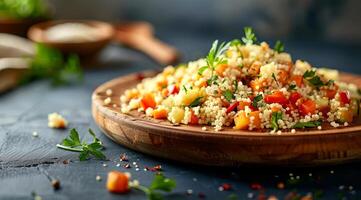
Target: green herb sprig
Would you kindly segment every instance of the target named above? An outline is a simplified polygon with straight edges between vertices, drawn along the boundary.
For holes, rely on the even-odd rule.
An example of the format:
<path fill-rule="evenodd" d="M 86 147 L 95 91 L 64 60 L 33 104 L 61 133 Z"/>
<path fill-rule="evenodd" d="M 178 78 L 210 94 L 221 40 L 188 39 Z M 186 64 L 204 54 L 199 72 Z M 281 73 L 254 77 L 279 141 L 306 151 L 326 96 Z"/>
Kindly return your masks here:
<path fill-rule="evenodd" d="M 245 27 L 244 30 L 244 35 L 246 36 L 242 37 L 242 42 L 243 40 L 244 44 L 248 45 L 255 44 L 257 42 L 257 38 L 252 28 L 250 27 Z"/>
<path fill-rule="evenodd" d="M 229 90 L 227 90 L 223 92 L 223 95 L 228 102 L 232 102 L 231 101 L 234 97 L 233 93 Z"/>
<path fill-rule="evenodd" d="M 53 85 L 61 85 L 81 81 L 83 77 L 83 73 L 81 68 L 79 59 L 77 55 L 72 54 L 65 58 L 59 50 L 46 46 L 42 44 L 36 44 L 36 52 L 35 56 L 32 60 L 28 71 L 21 80 L 21 83 L 24 84 L 37 79 L 51 79 Z"/>
<path fill-rule="evenodd" d="M 258 102 L 260 102 L 263 98 L 262 94 L 257 94 L 259 95 L 255 96 L 252 102 L 252 106 L 256 108 L 258 107 Z"/>
<path fill-rule="evenodd" d="M 163 200 L 164 198 L 161 192 L 171 192 L 176 186 L 176 181 L 172 179 L 166 177 L 162 174 L 156 174 L 154 178 L 149 187 L 143 186 L 144 185 L 139 185 L 129 186 L 135 189 L 137 189 L 144 192 L 147 196 L 149 200 Z"/>
<path fill-rule="evenodd" d="M 189 107 L 195 107 L 200 105 L 201 103 L 201 99 L 204 97 L 197 97 L 196 99 L 192 101 L 189 105 Z"/>
<path fill-rule="evenodd" d="M 277 131 L 279 129 L 278 120 L 281 119 L 282 119 L 282 112 L 273 112 L 271 115 L 271 128 L 275 131 Z"/>
<path fill-rule="evenodd" d="M 275 44 L 274 49 L 276 52 L 280 53 L 284 52 L 284 44 L 279 40 L 277 40 Z"/>
<path fill-rule="evenodd" d="M 79 156 L 79 160 L 82 161 L 86 160 L 92 155 L 97 158 L 100 159 L 104 160 L 107 158 L 106 157 L 101 151 L 103 148 L 102 142 L 97 138 L 94 132 L 90 129 L 88 130 L 89 134 L 93 137 L 93 142 L 89 144 L 80 141 L 80 138 L 78 133 L 76 129 L 72 129 L 70 132 L 69 136 L 63 140 L 61 144 L 57 144 L 56 146 L 61 149 L 65 150 L 70 151 L 80 152 Z"/>
<path fill-rule="evenodd" d="M 316 75 L 316 71 L 314 70 L 308 70 L 303 74 L 303 78 L 308 81 L 311 85 L 318 89 L 323 86 L 327 85 L 329 83 L 324 83 L 318 75 Z"/>
<path fill-rule="evenodd" d="M 308 122 L 298 122 L 292 127 L 295 128 L 313 128 L 317 127 L 321 125 L 321 122 L 319 121 L 310 121 Z"/>
<path fill-rule="evenodd" d="M 48 8 L 44 0 L 15 0 L 7 1 L 1 0 L 0 3 L 0 16 L 6 18 L 25 19 L 48 18 L 49 12 L 48 13 Z"/>

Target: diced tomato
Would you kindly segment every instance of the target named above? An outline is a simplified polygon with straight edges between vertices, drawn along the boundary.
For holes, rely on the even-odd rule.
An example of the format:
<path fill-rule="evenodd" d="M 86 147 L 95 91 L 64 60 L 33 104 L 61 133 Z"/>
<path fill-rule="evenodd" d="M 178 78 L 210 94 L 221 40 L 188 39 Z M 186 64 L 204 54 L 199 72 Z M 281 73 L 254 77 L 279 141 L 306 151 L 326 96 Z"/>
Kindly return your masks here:
<path fill-rule="evenodd" d="M 322 91 L 324 91 L 325 92 L 325 96 L 329 98 L 329 99 L 333 99 L 335 96 L 337 92 L 337 90 L 333 89 L 326 89 Z"/>
<path fill-rule="evenodd" d="M 303 82 L 303 76 L 301 75 L 293 75 L 291 78 L 291 82 L 294 81 L 292 82 L 296 82 L 295 83 L 298 87 L 302 86 Z"/>
<path fill-rule="evenodd" d="M 156 107 L 156 103 L 153 95 L 149 93 L 145 94 L 142 98 L 140 104 L 141 102 L 141 105 L 143 108 L 145 110 L 150 107 L 150 108 L 154 108 Z"/>
<path fill-rule="evenodd" d="M 278 103 L 282 105 L 284 105 L 288 103 L 288 100 L 281 91 L 276 91 L 271 94 L 267 95 L 264 96 L 264 101 L 269 104 L 274 103 Z"/>
<path fill-rule="evenodd" d="M 351 100 L 350 95 L 351 94 L 347 91 L 341 91 L 339 92 L 340 102 L 342 106 L 346 104 L 349 104 Z"/>
<path fill-rule="evenodd" d="M 304 100 L 298 107 L 299 111 L 300 114 L 304 116 L 310 114 L 314 114 L 316 110 L 316 104 L 313 100 L 308 99 Z"/>
<path fill-rule="evenodd" d="M 177 85 L 170 85 L 166 88 L 168 89 L 168 93 L 169 95 L 174 94 L 178 94 L 180 89 L 179 88 Z"/>
<path fill-rule="evenodd" d="M 235 102 L 233 103 L 227 108 L 226 112 L 227 114 L 235 110 L 239 104 L 239 102 Z"/>
<path fill-rule="evenodd" d="M 191 111 L 191 119 L 189 123 L 189 124 L 194 125 L 198 125 L 199 121 L 199 118 L 195 115 L 193 111 Z"/>
<path fill-rule="evenodd" d="M 299 99 L 303 96 L 299 93 L 297 92 L 292 92 L 290 95 L 289 99 L 291 103 L 295 105 L 298 99 Z"/>
<path fill-rule="evenodd" d="M 323 117 L 326 118 L 328 117 L 327 113 L 330 111 L 330 107 L 328 106 L 322 106 L 324 107 L 320 107 L 318 110 L 321 112 L 322 112 Z"/>

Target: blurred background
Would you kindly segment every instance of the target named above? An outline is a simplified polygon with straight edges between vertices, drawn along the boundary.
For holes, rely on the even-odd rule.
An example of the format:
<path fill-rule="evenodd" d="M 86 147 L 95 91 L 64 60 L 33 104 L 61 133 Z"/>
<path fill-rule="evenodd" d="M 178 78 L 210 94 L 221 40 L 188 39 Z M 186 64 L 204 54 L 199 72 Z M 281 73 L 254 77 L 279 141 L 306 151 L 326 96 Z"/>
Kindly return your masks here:
<path fill-rule="evenodd" d="M 226 0 L 222 1 L 212 0 L 153 0 L 149 1 L 137 0 L 72 0 L 71 2 L 60 0 L 49 0 L 54 9 L 56 18 L 66 18 L 70 19 L 81 18 L 86 19 L 90 18 L 110 21 L 135 20 L 143 20 L 151 22 L 154 26 L 157 34 L 160 38 L 172 44 L 176 44 L 187 59 L 193 59 L 204 55 L 209 47 L 212 40 L 217 39 L 229 39 L 241 37 L 243 26 L 252 26 L 257 34 L 259 39 L 273 42 L 278 39 L 285 41 L 286 49 L 298 57 L 307 60 L 317 65 L 325 65 L 336 68 L 341 68 L 347 71 L 348 67 L 355 68 L 356 72 L 361 73 L 355 63 L 360 63 L 361 43 L 361 0 L 279 0 L 275 1 L 263 0 Z M 336 57 L 329 59 L 330 54 Z"/>

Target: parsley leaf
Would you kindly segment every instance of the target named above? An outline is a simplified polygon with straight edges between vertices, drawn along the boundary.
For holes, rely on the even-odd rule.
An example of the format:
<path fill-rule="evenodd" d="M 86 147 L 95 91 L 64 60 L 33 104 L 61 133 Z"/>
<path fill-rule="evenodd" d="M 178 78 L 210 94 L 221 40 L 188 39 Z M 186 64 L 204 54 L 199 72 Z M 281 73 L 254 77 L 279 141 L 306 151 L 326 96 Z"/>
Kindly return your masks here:
<path fill-rule="evenodd" d="M 319 121 L 311 121 L 307 122 L 298 122 L 292 127 L 295 128 L 313 128 L 321 125 L 321 122 Z"/>
<path fill-rule="evenodd" d="M 223 92 L 223 95 L 228 102 L 232 102 L 231 101 L 234 97 L 233 93 L 229 90 L 227 90 Z"/>
<path fill-rule="evenodd" d="M 272 73 L 272 78 L 273 78 L 277 85 L 278 87 L 279 85 L 279 84 L 274 73 Z"/>
<path fill-rule="evenodd" d="M 148 187 L 141 185 L 131 185 L 129 186 L 142 191 L 147 195 L 147 196 L 149 200 L 162 200 L 164 199 L 162 193 L 160 192 L 171 192 L 176 186 L 176 181 L 172 179 L 166 177 L 162 174 L 156 174 L 151 183 L 149 187 Z"/>
<path fill-rule="evenodd" d="M 262 94 L 257 94 L 259 95 L 255 96 L 252 102 L 252 106 L 256 108 L 257 106 L 258 108 L 258 102 L 262 100 L 263 98 Z"/>
<path fill-rule="evenodd" d="M 205 70 L 208 69 L 208 66 L 204 66 L 200 68 L 199 67 L 198 74 L 201 75 L 202 75 Z"/>
<path fill-rule="evenodd" d="M 230 46 L 237 46 L 241 45 L 241 41 L 239 39 L 235 39 L 230 42 Z"/>
<path fill-rule="evenodd" d="M 306 80 L 312 85 L 318 89 L 319 88 L 326 85 L 324 82 L 323 83 L 320 77 L 316 75 L 316 71 L 310 70 L 309 70 L 304 73 L 303 78 Z"/>
<path fill-rule="evenodd" d="M 101 151 L 103 148 L 102 142 L 97 138 L 94 132 L 90 129 L 88 130 L 89 134 L 93 137 L 93 142 L 89 144 L 84 143 L 86 142 L 81 142 L 80 139 L 79 135 L 76 129 L 72 129 L 70 132 L 69 136 L 63 140 L 61 144 L 57 144 L 56 146 L 61 149 L 71 151 L 80 152 L 79 157 L 79 161 L 83 161 L 88 159 L 90 155 L 92 155 L 97 158 L 102 160 L 106 159 L 106 157 Z"/>
<path fill-rule="evenodd" d="M 186 89 L 185 85 L 183 85 L 183 88 L 186 94 L 188 92 L 187 87 Z"/>
<path fill-rule="evenodd" d="M 217 84 L 218 76 L 216 75 L 212 75 L 214 76 L 210 76 L 212 77 L 207 80 L 207 84 L 210 85 L 214 84 L 219 85 Z"/>
<path fill-rule="evenodd" d="M 296 88 L 297 86 L 293 84 L 292 83 L 289 87 L 289 90 L 296 90 Z"/>
<path fill-rule="evenodd" d="M 200 105 L 201 101 L 200 100 L 204 97 L 197 97 L 194 101 L 189 104 L 189 107 L 195 107 L 199 105 Z"/>
<path fill-rule="evenodd" d="M 279 129 L 278 122 L 279 119 L 282 119 L 282 113 L 280 112 L 273 112 L 271 115 L 271 128 L 276 131 Z"/>
<path fill-rule="evenodd" d="M 284 52 L 284 44 L 279 40 L 277 40 L 274 47 L 274 50 L 279 53 Z"/>
<path fill-rule="evenodd" d="M 242 41 L 246 44 L 253 44 L 257 42 L 257 39 L 254 32 L 253 33 L 253 29 L 250 27 L 245 27 L 244 30 L 245 37 L 242 37 Z"/>

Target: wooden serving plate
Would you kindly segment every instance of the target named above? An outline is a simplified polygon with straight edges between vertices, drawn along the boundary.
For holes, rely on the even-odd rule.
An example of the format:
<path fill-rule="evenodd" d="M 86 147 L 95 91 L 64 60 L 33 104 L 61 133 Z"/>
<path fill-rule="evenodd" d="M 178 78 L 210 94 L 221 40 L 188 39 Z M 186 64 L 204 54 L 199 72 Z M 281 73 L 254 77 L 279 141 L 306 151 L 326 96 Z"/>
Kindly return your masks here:
<path fill-rule="evenodd" d="M 164 121 L 151 119 L 136 111 L 126 114 L 120 113 L 119 102 L 119 97 L 125 90 L 134 86 L 139 82 L 139 74 L 132 74 L 109 81 L 98 87 L 92 95 L 92 113 L 96 123 L 108 137 L 120 144 L 137 151 L 164 158 L 188 163 L 215 166 L 238 166 L 246 164 L 250 165 L 307 166 L 344 163 L 361 159 L 361 122 L 356 122 L 353 126 L 337 128 L 325 128 L 321 130 L 311 130 L 305 131 L 299 130 L 295 133 L 284 132 L 280 135 L 271 135 L 266 132 L 232 130 L 232 127 L 216 133 L 210 126 L 207 131 L 202 131 L 201 126 L 188 126 L 184 125 L 176 126 Z M 361 76 L 342 73 L 341 80 L 361 86 Z M 108 97 L 105 93 L 106 89 L 112 89 L 113 93 L 111 97 L 112 101 L 110 105 L 105 106 L 103 100 Z M 151 71 L 141 73 L 146 77 L 154 75 Z"/>

